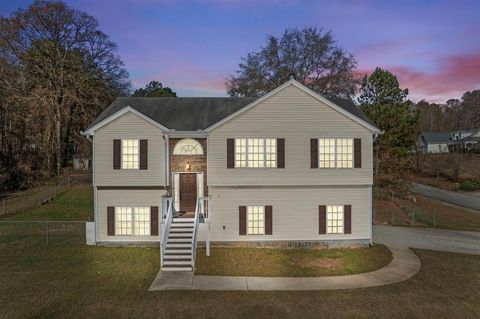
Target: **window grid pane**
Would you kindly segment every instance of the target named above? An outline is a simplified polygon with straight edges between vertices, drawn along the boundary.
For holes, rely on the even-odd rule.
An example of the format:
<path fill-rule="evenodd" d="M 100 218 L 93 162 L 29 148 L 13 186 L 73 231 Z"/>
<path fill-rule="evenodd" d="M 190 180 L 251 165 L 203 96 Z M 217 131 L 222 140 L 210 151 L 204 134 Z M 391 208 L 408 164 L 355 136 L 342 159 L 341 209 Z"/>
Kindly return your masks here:
<path fill-rule="evenodd" d="M 335 139 L 319 139 L 319 167 L 322 168 L 335 168 Z"/>
<path fill-rule="evenodd" d="M 131 235 L 132 233 L 132 212 L 130 207 L 116 207 L 115 210 L 115 234 L 118 235 Z"/>
<path fill-rule="evenodd" d="M 353 140 L 351 139 L 338 139 L 336 140 L 337 146 L 336 151 L 337 155 L 337 159 L 336 163 L 338 168 L 352 168 L 353 166 Z"/>
<path fill-rule="evenodd" d="M 248 206 L 247 209 L 247 230 L 248 235 L 263 235 L 264 233 L 264 206 Z"/>
<path fill-rule="evenodd" d="M 135 139 L 125 139 L 123 140 L 122 141 L 122 169 L 138 169 L 139 167 L 139 140 Z"/>
<path fill-rule="evenodd" d="M 277 150 L 276 139 L 235 139 L 235 167 L 262 168 L 266 167 L 269 168 L 275 168 L 277 165 Z"/>
<path fill-rule="evenodd" d="M 135 207 L 133 208 L 134 212 L 134 234 L 139 236 L 150 235 L 150 208 L 148 207 Z"/>
<path fill-rule="evenodd" d="M 343 138 L 339 139 L 327 138 L 329 139 L 320 138 L 318 143 L 319 161 L 319 168 L 353 168 L 353 139 Z"/>
<path fill-rule="evenodd" d="M 343 220 L 344 222 L 343 206 L 341 205 L 328 205 L 327 208 L 327 233 L 330 234 L 342 234 L 344 233 L 344 229 Z"/>
<path fill-rule="evenodd" d="M 246 167 L 246 139 L 235 139 L 235 167 Z"/>

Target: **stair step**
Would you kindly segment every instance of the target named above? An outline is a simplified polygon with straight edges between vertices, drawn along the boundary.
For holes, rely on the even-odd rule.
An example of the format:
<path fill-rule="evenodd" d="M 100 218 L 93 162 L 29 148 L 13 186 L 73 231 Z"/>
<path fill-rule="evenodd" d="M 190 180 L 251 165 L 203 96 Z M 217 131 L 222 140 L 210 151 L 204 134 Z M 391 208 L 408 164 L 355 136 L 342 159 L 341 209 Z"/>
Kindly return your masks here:
<path fill-rule="evenodd" d="M 185 229 L 179 228 L 177 229 L 172 229 L 171 228 L 170 233 L 176 233 L 189 234 L 193 234 L 193 229 Z"/>
<path fill-rule="evenodd" d="M 183 258 L 187 256 L 191 256 L 192 255 L 191 251 L 186 251 L 188 252 L 182 251 L 178 252 L 166 251 L 164 256 L 176 257 L 177 256 L 181 258 Z"/>
<path fill-rule="evenodd" d="M 191 254 L 191 245 L 189 245 L 189 247 L 177 247 L 171 248 L 173 247 L 167 248 L 165 250 L 165 254 Z"/>
<path fill-rule="evenodd" d="M 172 222 L 175 223 L 193 223 L 195 220 L 195 218 L 173 218 Z"/>
<path fill-rule="evenodd" d="M 188 262 L 190 263 L 191 261 L 191 256 L 184 256 L 170 255 L 166 255 L 164 258 L 164 265 L 166 261 L 170 262 L 171 261 Z"/>
<path fill-rule="evenodd" d="M 170 249 L 178 249 L 187 248 L 191 250 L 192 248 L 192 243 L 174 243 L 176 242 L 167 244 L 166 251 Z"/>
<path fill-rule="evenodd" d="M 162 267 L 162 271 L 192 271 L 192 267 L 191 266 L 187 267 L 171 265 L 172 266 L 166 266 Z"/>
<path fill-rule="evenodd" d="M 193 227 L 187 227 L 181 226 L 183 227 L 176 227 L 170 228 L 170 232 L 188 232 L 192 233 L 193 231 Z"/>
<path fill-rule="evenodd" d="M 170 225 L 170 229 L 193 229 L 193 223 L 192 225 L 183 223 L 178 223 L 180 224 L 174 224 Z"/>
<path fill-rule="evenodd" d="M 191 243 L 193 240 L 192 236 L 186 237 L 182 235 L 183 236 L 168 236 L 167 243 L 172 242 L 180 242 Z"/>
<path fill-rule="evenodd" d="M 181 238 L 190 239 L 194 236 L 193 235 L 192 233 L 174 233 L 170 232 L 168 235 L 168 238 Z"/>
<path fill-rule="evenodd" d="M 164 260 L 164 266 L 170 266 L 175 265 L 180 266 L 184 266 L 188 267 L 189 265 L 191 268 L 191 261 L 189 258 L 188 260 L 174 261 Z"/>

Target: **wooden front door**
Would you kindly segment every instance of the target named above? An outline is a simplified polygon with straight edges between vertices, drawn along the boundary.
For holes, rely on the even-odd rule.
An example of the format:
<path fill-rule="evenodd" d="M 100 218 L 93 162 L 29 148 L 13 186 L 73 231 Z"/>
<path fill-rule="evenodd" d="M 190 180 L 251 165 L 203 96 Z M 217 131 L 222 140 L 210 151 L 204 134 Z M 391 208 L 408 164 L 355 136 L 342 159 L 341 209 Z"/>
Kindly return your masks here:
<path fill-rule="evenodd" d="M 179 178 L 180 190 L 179 188 L 180 204 L 180 210 L 188 212 L 194 212 L 196 207 L 197 195 L 197 184 L 196 173 L 181 173 Z"/>

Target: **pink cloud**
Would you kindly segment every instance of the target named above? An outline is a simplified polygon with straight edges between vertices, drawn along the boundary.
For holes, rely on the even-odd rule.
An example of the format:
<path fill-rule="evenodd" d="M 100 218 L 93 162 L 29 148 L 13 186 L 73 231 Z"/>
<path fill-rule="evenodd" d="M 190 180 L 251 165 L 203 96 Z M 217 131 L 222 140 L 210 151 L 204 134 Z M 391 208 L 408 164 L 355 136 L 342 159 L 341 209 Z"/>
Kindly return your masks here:
<path fill-rule="evenodd" d="M 409 88 L 411 98 L 415 100 L 425 99 L 432 102 L 444 102 L 450 98 L 457 98 L 467 91 L 476 89 L 480 89 L 480 54 L 470 54 L 466 55 L 458 55 L 439 58 L 435 63 L 436 67 L 436 71 L 430 72 L 419 71 L 411 67 L 391 65 L 382 67 L 387 69 L 396 75 L 402 88 Z M 365 69 L 358 72 L 361 73 L 370 73 L 373 69 Z"/>

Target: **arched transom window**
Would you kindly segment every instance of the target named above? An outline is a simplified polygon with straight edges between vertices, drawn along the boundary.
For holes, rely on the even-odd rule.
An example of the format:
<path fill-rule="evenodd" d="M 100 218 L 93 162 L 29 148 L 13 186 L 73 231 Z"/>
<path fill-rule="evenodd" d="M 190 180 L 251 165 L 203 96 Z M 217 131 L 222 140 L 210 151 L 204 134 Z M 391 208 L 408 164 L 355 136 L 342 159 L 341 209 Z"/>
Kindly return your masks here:
<path fill-rule="evenodd" d="M 191 139 L 183 139 L 179 141 L 175 144 L 175 146 L 173 152 L 174 155 L 203 155 L 204 153 L 203 149 L 201 145 L 197 140 Z"/>

